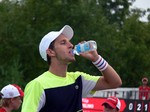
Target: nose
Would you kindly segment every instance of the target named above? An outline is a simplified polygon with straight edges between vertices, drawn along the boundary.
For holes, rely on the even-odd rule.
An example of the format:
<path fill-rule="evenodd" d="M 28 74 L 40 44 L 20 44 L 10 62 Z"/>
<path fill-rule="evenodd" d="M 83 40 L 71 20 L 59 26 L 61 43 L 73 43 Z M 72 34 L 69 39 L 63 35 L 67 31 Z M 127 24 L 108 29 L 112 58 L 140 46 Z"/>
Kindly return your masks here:
<path fill-rule="evenodd" d="M 69 48 L 73 48 L 73 45 L 70 41 L 69 44 Z"/>

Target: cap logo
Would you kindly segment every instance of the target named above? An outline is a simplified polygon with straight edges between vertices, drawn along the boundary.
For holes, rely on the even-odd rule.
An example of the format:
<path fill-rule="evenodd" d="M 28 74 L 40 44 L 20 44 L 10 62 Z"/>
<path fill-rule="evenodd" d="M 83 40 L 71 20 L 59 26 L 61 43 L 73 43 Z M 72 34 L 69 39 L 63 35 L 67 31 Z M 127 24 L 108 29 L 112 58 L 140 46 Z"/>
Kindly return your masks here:
<path fill-rule="evenodd" d="M 12 92 L 7 93 L 9 94 L 9 96 L 13 97 L 14 95 L 14 93 Z"/>

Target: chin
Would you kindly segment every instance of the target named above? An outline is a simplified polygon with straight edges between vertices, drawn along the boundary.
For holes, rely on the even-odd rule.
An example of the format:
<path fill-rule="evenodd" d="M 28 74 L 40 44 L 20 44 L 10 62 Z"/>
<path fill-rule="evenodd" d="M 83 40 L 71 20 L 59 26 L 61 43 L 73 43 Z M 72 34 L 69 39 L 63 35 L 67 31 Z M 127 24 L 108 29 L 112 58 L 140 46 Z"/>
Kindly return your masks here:
<path fill-rule="evenodd" d="M 72 64 L 70 63 L 77 61 L 74 59 L 70 60 L 69 60 L 68 64 Z"/>

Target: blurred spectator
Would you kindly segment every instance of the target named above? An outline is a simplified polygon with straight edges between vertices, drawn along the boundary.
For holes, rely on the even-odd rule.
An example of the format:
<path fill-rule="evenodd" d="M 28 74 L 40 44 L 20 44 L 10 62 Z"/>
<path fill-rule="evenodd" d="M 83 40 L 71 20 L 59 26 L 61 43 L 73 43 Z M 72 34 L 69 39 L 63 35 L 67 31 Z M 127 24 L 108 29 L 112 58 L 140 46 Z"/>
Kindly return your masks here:
<path fill-rule="evenodd" d="M 139 86 L 139 99 L 142 100 L 149 100 L 150 98 L 150 87 L 148 85 L 148 78 L 147 77 L 143 77 L 142 80 L 142 84 L 143 85 Z"/>
<path fill-rule="evenodd" d="M 18 110 L 22 102 L 22 98 L 24 95 L 24 93 L 18 85 L 14 84 L 10 84 L 2 88 L 2 90 L 0 92 L 0 112 L 12 112 L 14 110 Z"/>
<path fill-rule="evenodd" d="M 104 106 L 104 111 L 102 112 L 120 112 L 121 104 L 120 100 L 116 97 L 114 96 L 110 96 L 112 97 L 108 97 L 104 103 L 102 103 L 102 106 Z"/>

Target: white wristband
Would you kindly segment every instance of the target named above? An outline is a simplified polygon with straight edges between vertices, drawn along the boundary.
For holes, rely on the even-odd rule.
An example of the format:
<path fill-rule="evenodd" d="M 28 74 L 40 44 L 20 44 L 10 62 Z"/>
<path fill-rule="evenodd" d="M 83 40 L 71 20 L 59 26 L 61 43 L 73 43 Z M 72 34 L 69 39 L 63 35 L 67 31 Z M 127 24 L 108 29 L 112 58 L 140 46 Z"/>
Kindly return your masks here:
<path fill-rule="evenodd" d="M 97 65 L 100 61 L 102 58 L 99 54 L 99 57 L 97 61 L 93 62 L 91 62 L 95 65 Z"/>
<path fill-rule="evenodd" d="M 106 60 L 104 60 L 99 54 L 99 57 L 97 61 L 93 62 L 92 62 L 100 71 L 104 71 L 108 66 L 108 64 Z"/>

